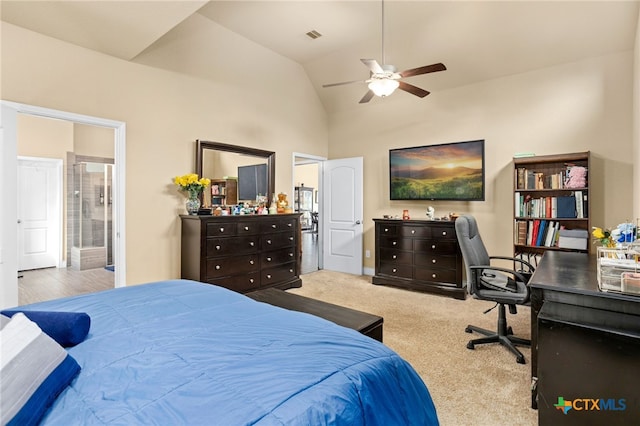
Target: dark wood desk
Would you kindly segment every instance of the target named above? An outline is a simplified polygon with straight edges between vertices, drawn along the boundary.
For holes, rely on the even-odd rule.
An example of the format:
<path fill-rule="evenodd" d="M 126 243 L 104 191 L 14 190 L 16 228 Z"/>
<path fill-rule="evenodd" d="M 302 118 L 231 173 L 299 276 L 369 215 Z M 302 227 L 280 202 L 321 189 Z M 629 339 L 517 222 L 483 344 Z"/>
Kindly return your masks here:
<path fill-rule="evenodd" d="M 582 253 L 547 251 L 530 281 L 531 295 L 531 327 L 532 349 L 531 359 L 532 389 L 532 407 L 539 409 L 539 424 L 561 424 L 566 421 L 582 424 L 599 424 L 606 419 L 608 424 L 619 424 L 620 420 L 640 420 L 640 297 L 608 292 L 602 292 L 598 289 L 596 256 Z M 567 400 L 582 398 L 625 399 L 626 409 L 610 404 L 607 410 L 600 410 L 602 415 L 585 415 L 586 410 L 574 410 L 571 416 L 563 414 L 555 408 L 559 396 Z"/>

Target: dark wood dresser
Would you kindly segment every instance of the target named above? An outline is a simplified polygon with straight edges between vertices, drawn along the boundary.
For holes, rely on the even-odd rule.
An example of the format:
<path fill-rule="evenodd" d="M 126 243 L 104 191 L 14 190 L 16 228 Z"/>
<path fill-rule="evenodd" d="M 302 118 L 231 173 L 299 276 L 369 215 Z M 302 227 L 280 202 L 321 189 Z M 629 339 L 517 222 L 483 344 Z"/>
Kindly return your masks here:
<path fill-rule="evenodd" d="M 457 240 L 453 221 L 406 220 L 388 219 L 375 219 L 375 275 L 372 279 L 372 284 L 395 286 L 419 291 L 435 293 L 461 299 L 466 298 L 466 290 L 463 284 L 463 261 Z"/>
<path fill-rule="evenodd" d="M 300 214 L 280 214 L 275 215 L 201 216 L 181 215 L 182 224 L 181 255 L 181 277 L 222 286 L 241 293 L 269 287 L 284 289 L 301 286 L 300 271 Z"/>

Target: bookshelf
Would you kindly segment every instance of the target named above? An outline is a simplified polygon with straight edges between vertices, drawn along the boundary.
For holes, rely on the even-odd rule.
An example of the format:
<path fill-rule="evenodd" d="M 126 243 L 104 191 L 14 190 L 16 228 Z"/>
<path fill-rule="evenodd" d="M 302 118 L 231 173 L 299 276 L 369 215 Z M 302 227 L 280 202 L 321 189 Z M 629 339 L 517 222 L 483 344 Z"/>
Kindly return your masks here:
<path fill-rule="evenodd" d="M 590 152 L 580 152 L 564 154 L 514 158 L 514 199 L 513 207 L 514 227 L 514 254 L 536 263 L 544 252 L 548 250 L 590 252 L 590 204 L 591 200 L 589 187 L 590 159 Z"/>
<path fill-rule="evenodd" d="M 236 179 L 211 179 L 210 192 L 211 190 L 211 204 L 215 206 L 231 206 L 238 203 L 238 184 Z"/>

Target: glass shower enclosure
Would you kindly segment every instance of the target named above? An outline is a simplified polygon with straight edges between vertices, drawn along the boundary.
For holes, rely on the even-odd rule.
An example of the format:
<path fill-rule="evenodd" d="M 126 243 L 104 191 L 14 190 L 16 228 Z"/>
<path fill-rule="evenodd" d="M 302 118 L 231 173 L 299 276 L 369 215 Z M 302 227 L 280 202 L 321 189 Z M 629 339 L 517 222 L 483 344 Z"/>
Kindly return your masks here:
<path fill-rule="evenodd" d="M 67 207 L 68 215 L 68 231 L 71 235 L 71 269 L 82 270 L 108 267 L 113 267 L 112 203 L 113 173 L 113 164 L 89 162 L 79 162 L 73 165 L 72 180 L 73 194 Z"/>

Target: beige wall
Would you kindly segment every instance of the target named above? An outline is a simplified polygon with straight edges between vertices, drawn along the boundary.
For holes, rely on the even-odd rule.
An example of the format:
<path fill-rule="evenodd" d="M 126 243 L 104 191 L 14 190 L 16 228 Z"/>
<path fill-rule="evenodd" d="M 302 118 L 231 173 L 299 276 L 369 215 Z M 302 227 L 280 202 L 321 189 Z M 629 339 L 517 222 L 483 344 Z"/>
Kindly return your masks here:
<path fill-rule="evenodd" d="M 327 156 L 327 129 L 325 113 L 301 67 L 285 58 L 240 39 L 231 54 L 241 57 L 259 54 L 262 65 L 280 77 L 269 85 L 250 79 L 223 84 L 128 62 L 64 43 L 2 22 L 2 97 L 6 100 L 126 122 L 126 228 L 127 284 L 180 277 L 180 223 L 178 214 L 184 213 L 184 197 L 172 183 L 172 177 L 194 171 L 196 138 L 276 151 L 276 191 L 288 191 L 292 181 L 291 161 L 293 149 L 319 156 Z M 220 32 L 232 43 L 235 35 L 221 28 Z M 238 75 L 244 73 L 245 69 L 238 69 Z"/>
<path fill-rule="evenodd" d="M 400 93 L 382 101 L 375 100 L 365 108 L 358 108 L 330 117 L 330 158 L 364 156 L 365 228 L 364 249 L 374 251 L 374 229 L 372 219 L 387 214 L 401 214 L 403 209 L 409 209 L 412 219 L 424 218 L 428 205 L 434 205 L 437 217 L 452 212 L 473 214 L 477 217 L 486 244 L 492 253 L 512 254 L 512 156 L 519 152 L 533 152 L 538 155 L 585 151 L 592 151 L 591 192 L 593 225 L 611 226 L 632 218 L 632 113 L 633 51 L 616 54 L 529 72 L 435 93 L 423 99 Z M 388 149 L 485 138 L 486 176 L 486 202 L 419 202 L 389 201 Z M 365 259 L 365 267 L 374 268 L 374 261 L 373 257 Z"/>
<path fill-rule="evenodd" d="M 636 186 L 634 193 L 634 213 L 633 217 L 640 220 L 640 191 L 638 188 L 640 184 L 640 102 L 640 10 L 636 29 L 636 33 L 634 55 L 634 87 L 633 91 L 634 95 L 633 117 L 635 117 L 634 124 L 634 153 L 633 158 L 636 166 L 634 169 L 634 176 L 633 180 Z"/>

